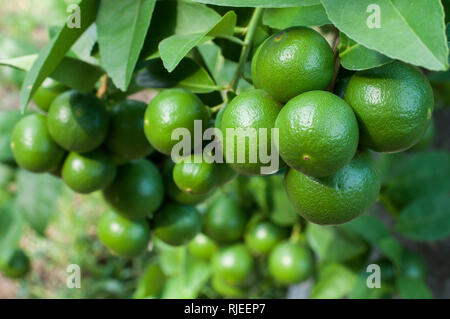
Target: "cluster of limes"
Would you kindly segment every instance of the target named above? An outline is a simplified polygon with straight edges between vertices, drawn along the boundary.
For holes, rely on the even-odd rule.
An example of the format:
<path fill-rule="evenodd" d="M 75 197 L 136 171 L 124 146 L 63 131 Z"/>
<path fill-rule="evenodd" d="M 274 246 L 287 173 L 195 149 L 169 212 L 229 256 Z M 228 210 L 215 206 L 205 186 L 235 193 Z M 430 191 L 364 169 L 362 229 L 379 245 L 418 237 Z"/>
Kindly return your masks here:
<path fill-rule="evenodd" d="M 57 94 L 41 91 L 36 100 L 46 114 L 34 113 L 23 118 L 14 129 L 11 146 L 15 159 L 21 167 L 34 172 L 49 172 L 61 177 L 73 191 L 85 194 L 101 190 L 110 208 L 101 218 L 98 228 L 100 240 L 115 253 L 127 257 L 136 256 L 146 249 L 153 235 L 169 245 L 188 245 L 192 253 L 211 260 L 214 271 L 213 284 L 219 289 L 231 289 L 251 277 L 254 255 L 267 255 L 270 272 L 280 283 L 288 284 L 304 280 L 312 273 L 313 257 L 308 248 L 286 239 L 286 229 L 264 220 L 249 225 L 245 212 L 230 199 L 224 198 L 202 215 L 195 206 L 210 197 L 217 189 L 239 175 L 261 175 L 261 169 L 268 162 L 260 157 L 260 147 L 280 155 L 280 169 L 285 169 L 285 187 L 291 203 L 306 220 L 321 224 L 340 224 L 357 217 L 375 202 L 380 188 L 380 178 L 375 160 L 369 150 L 380 152 L 396 152 L 406 150 L 418 142 L 429 125 L 434 101 L 431 88 L 427 80 L 417 68 L 400 62 L 393 62 L 377 68 L 354 73 L 346 87 L 344 99 L 325 90 L 333 78 L 335 61 L 332 49 L 320 34 L 310 28 L 296 27 L 277 32 L 260 45 L 253 58 L 251 71 L 255 89 L 242 92 L 219 110 L 213 125 L 224 133 L 228 129 L 267 129 L 267 145 L 262 145 L 259 137 L 244 146 L 245 162 L 225 156 L 225 164 L 208 161 L 201 153 L 187 156 L 176 164 L 169 157 L 177 141 L 171 138 L 174 129 L 183 128 L 195 136 L 194 120 L 201 121 L 204 129 L 210 126 L 214 114 L 196 95 L 184 89 L 168 89 L 158 94 L 149 104 L 133 100 L 125 100 L 108 107 L 96 96 L 58 88 Z M 224 150 L 231 143 L 236 155 L 238 145 L 225 134 L 222 141 Z M 272 149 L 272 129 L 278 129 L 278 137 Z M 253 149 L 257 151 L 256 161 L 250 161 Z M 238 242 L 245 237 L 245 245 Z"/>

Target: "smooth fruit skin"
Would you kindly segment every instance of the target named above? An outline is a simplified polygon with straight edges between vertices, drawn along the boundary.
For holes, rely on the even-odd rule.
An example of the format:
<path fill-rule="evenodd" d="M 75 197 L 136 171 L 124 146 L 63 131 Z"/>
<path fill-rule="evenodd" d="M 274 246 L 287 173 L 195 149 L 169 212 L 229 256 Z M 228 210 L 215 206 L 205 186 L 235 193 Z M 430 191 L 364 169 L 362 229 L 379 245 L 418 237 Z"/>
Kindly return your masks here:
<path fill-rule="evenodd" d="M 182 205 L 195 205 L 200 203 L 204 201 L 210 197 L 214 192 L 214 191 L 203 194 L 198 194 L 188 193 L 181 190 L 175 183 L 173 177 L 173 171 L 175 164 L 170 158 L 165 163 L 163 169 L 163 177 L 166 194 L 170 200 Z"/>
<path fill-rule="evenodd" d="M 309 248 L 301 244 L 286 241 L 278 244 L 270 254 L 268 262 L 270 275 L 279 283 L 288 285 L 289 284 L 299 283 L 309 278 L 313 274 L 314 268 L 314 257 Z"/>
<path fill-rule="evenodd" d="M 98 236 L 102 243 L 117 255 L 128 258 L 135 257 L 142 253 L 147 249 L 150 239 L 150 228 L 146 220 L 134 221 L 127 219 L 112 211 L 107 211 L 102 216 L 98 225 Z"/>
<path fill-rule="evenodd" d="M 418 68 L 401 62 L 393 62 L 380 67 L 364 71 L 356 72 L 352 77 L 345 92 L 345 99 L 353 109 L 358 119 L 360 130 L 360 144 L 377 152 L 398 152 L 406 150 L 418 142 L 423 135 L 430 122 L 434 105 L 434 101 L 432 89 L 427 79 Z"/>
<path fill-rule="evenodd" d="M 212 262 L 212 268 L 213 274 L 224 280 L 226 282 L 230 284 L 242 284 L 249 278 L 253 270 L 254 264 L 253 258 L 249 250 L 242 244 L 235 244 L 237 245 L 230 246 L 218 251 L 213 257 Z"/>
<path fill-rule="evenodd" d="M 184 192 L 195 194 L 205 194 L 210 192 L 218 186 L 218 180 L 215 167 L 216 167 L 215 163 L 208 163 L 202 155 L 184 156 L 179 163 L 175 164 L 173 171 L 173 179 L 176 185 Z"/>
<path fill-rule="evenodd" d="M 42 111 L 47 112 L 55 98 L 62 93 L 68 90 L 68 87 L 48 77 L 39 88 L 38 88 L 33 97 L 33 100 L 35 103 Z"/>
<path fill-rule="evenodd" d="M 194 137 L 194 120 L 201 120 L 203 129 L 207 128 L 210 115 L 208 109 L 195 94 L 183 89 L 168 89 L 158 94 L 149 104 L 146 111 L 144 125 L 145 134 L 148 140 L 153 147 L 160 152 L 166 155 L 170 155 L 173 146 L 179 142 L 178 140 L 171 140 L 173 130 L 181 128 L 185 128 L 190 132 L 191 138 L 191 147 L 194 147 L 193 141 Z"/>
<path fill-rule="evenodd" d="M 285 176 L 285 186 L 289 199 L 300 215 L 309 221 L 317 224 L 328 225 L 335 225 L 345 223 L 359 216 L 375 203 L 380 189 L 380 175 L 375 158 L 367 151 L 356 153 L 352 161 L 334 174 L 323 178 L 313 178 L 291 168 Z"/>
<path fill-rule="evenodd" d="M 261 44 L 257 50 L 252 60 L 252 66 L 251 70 L 253 82 L 256 88 L 260 88 L 266 91 L 277 100 L 281 102 L 285 102 L 302 93 L 308 91 L 325 89 L 332 77 L 334 70 L 334 58 L 332 49 L 326 40 L 317 32 L 312 29 L 304 27 L 293 27 L 277 32 Z"/>
<path fill-rule="evenodd" d="M 120 160 L 125 161 L 142 158 L 148 156 L 153 150 L 146 137 L 144 131 L 144 117 L 147 106 L 144 102 L 133 100 L 125 100 L 116 104 L 111 108 L 110 115 L 110 129 L 105 144 L 111 153 Z"/>
<path fill-rule="evenodd" d="M 64 150 L 59 147 L 50 135 L 47 126 L 47 116 L 36 114 L 31 114 L 20 120 L 15 126 L 12 134 L 11 147 L 14 157 L 18 165 L 32 172 L 47 172 L 57 168 L 63 158 L 65 153 Z"/>
<path fill-rule="evenodd" d="M 30 261 L 28 256 L 20 249 L 16 249 L 6 263 L 0 265 L 0 269 L 1 273 L 7 277 L 12 279 L 16 279 L 23 278 L 30 270 Z"/>
<path fill-rule="evenodd" d="M 228 243 L 236 241 L 240 239 L 244 232 L 247 219 L 247 215 L 236 201 L 229 197 L 222 196 L 218 198 L 208 209 L 203 220 L 204 233 L 219 243 Z"/>
<path fill-rule="evenodd" d="M 151 162 L 145 159 L 141 159 L 129 163 L 125 165 L 118 167 L 116 178 L 112 184 L 103 191 L 104 196 L 106 200 L 118 213 L 126 218 L 133 219 L 143 219 L 147 217 L 151 217 L 155 211 L 159 208 L 162 203 L 164 196 L 164 189 L 162 177 L 157 167 Z"/>
<path fill-rule="evenodd" d="M 67 150 L 82 153 L 88 152 L 93 150 L 100 146 L 106 139 L 109 127 L 109 116 L 102 102 L 94 96 L 89 94 L 82 94 L 75 91 L 67 91 L 56 98 L 50 107 L 48 115 L 48 125 L 49 131 L 54 140 L 63 148 Z"/>
<path fill-rule="evenodd" d="M 199 213 L 195 207 L 191 206 L 184 206 L 168 202 L 164 204 L 162 208 L 157 212 L 154 220 L 155 234 L 157 237 L 166 243 L 173 246 L 185 245 L 195 237 L 201 231 L 201 218 Z"/>
<path fill-rule="evenodd" d="M 210 260 L 218 248 L 217 244 L 210 238 L 204 234 L 203 233 L 199 233 L 189 242 L 188 247 L 190 253 L 195 256 L 202 259 L 209 260 Z"/>
<path fill-rule="evenodd" d="M 245 239 L 245 244 L 253 254 L 260 255 L 264 255 L 270 252 L 276 244 L 286 237 L 286 233 L 285 229 L 274 224 L 266 221 L 262 221 L 250 227 L 246 234 Z"/>
<path fill-rule="evenodd" d="M 76 192 L 86 194 L 108 187 L 113 181 L 116 175 L 116 166 L 110 156 L 110 155 L 102 150 L 98 149 L 92 152 L 81 154 L 71 152 L 65 160 L 62 170 L 62 178 L 69 187 Z"/>
<path fill-rule="evenodd" d="M 256 89 L 242 92 L 232 100 L 227 106 L 223 114 L 221 125 L 224 140 L 223 147 L 223 152 L 227 162 L 236 172 L 246 175 L 263 175 L 261 168 L 270 166 L 270 163 L 263 163 L 260 157 L 260 134 L 264 134 L 259 129 L 265 129 L 266 145 L 267 154 L 272 154 L 271 142 L 272 136 L 272 130 L 275 124 L 275 121 L 281 109 L 282 105 L 276 101 L 263 90 Z M 235 129 L 235 134 L 237 138 L 229 134 L 228 129 Z M 246 138 L 245 136 L 249 137 L 252 130 L 255 138 Z M 244 157 L 237 156 L 243 152 Z M 233 153 L 228 153 L 230 149 Z M 243 129 L 240 133 L 239 129 Z M 252 163 L 252 159 L 256 160 Z"/>
<path fill-rule="evenodd" d="M 407 150 L 410 151 L 422 151 L 427 149 L 430 148 L 434 141 L 436 133 L 436 129 L 435 125 L 433 121 L 431 121 L 429 125 L 421 139 L 420 139 L 418 143 L 417 143 L 409 149 Z"/>
<path fill-rule="evenodd" d="M 359 137 L 358 123 L 351 107 L 342 99 L 329 92 L 323 91 L 311 91 L 302 94 L 292 99 L 283 107 L 276 120 L 275 127 L 279 129 L 279 143 L 277 147 L 281 157 L 288 165 L 310 176 L 321 177 L 331 175 L 347 164 L 356 153 Z"/>

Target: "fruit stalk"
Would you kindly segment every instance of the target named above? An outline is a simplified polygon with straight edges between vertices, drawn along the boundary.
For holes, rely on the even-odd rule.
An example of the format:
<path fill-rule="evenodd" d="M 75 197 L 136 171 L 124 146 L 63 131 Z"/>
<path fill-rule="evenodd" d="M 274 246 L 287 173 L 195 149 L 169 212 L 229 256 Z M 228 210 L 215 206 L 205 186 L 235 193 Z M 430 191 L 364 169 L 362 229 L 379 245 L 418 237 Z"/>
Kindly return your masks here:
<path fill-rule="evenodd" d="M 251 46 L 252 41 L 255 34 L 256 28 L 259 22 L 262 15 L 262 8 L 255 8 L 247 29 L 247 33 L 244 39 L 244 43 L 241 52 L 237 69 L 232 80 L 230 84 L 230 88 L 232 91 L 236 91 L 240 79 L 243 72 L 244 72 L 245 64 L 247 60 Z"/>

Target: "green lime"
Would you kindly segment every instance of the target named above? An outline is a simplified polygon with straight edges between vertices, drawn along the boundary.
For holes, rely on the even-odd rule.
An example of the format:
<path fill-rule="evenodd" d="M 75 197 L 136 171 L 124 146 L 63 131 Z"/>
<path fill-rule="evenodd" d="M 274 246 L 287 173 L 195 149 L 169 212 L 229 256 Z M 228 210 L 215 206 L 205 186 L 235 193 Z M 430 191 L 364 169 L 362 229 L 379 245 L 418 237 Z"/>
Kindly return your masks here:
<path fill-rule="evenodd" d="M 36 114 L 31 114 L 20 120 L 16 125 L 13 131 L 11 143 L 11 148 L 15 159 L 19 166 L 34 172 L 47 172 L 57 168 L 63 158 L 65 153 L 55 142 L 50 135 L 47 126 L 47 116 Z"/>
<path fill-rule="evenodd" d="M 158 94 L 150 103 L 145 114 L 144 128 L 147 139 L 154 148 L 163 154 L 170 155 L 173 147 L 179 142 L 177 139 L 173 140 L 172 135 L 176 129 L 185 129 L 190 133 L 191 141 L 191 148 L 194 148 L 194 121 L 197 120 L 201 121 L 202 127 L 207 128 L 210 116 L 208 109 L 195 94 L 183 89 L 168 89 Z"/>
<path fill-rule="evenodd" d="M 270 252 L 276 244 L 282 240 L 287 237 L 286 229 L 267 221 L 263 221 L 251 226 L 247 232 L 245 236 L 245 243 L 252 253 L 258 255 L 264 255 Z"/>
<path fill-rule="evenodd" d="M 118 167 L 116 178 L 112 184 L 103 191 L 106 200 L 118 213 L 127 218 L 132 219 L 141 219 L 152 216 L 155 211 L 159 208 L 162 203 L 164 196 L 164 190 L 162 177 L 157 167 L 151 162 L 145 159 L 141 159 L 129 163 L 125 165 Z"/>
<path fill-rule="evenodd" d="M 50 106 L 56 97 L 62 93 L 68 90 L 68 87 L 48 77 L 37 90 L 33 96 L 33 100 L 38 107 L 44 112 L 48 112 Z"/>
<path fill-rule="evenodd" d="M 101 242 L 113 252 L 120 256 L 129 258 L 138 256 L 146 250 L 150 241 L 150 228 L 147 221 L 144 220 L 134 221 L 127 219 L 112 211 L 107 211 L 102 216 L 98 225 L 98 235 Z"/>
<path fill-rule="evenodd" d="M 202 233 L 198 233 L 189 243 L 188 246 L 189 252 L 193 255 L 199 258 L 207 260 L 210 260 L 216 251 L 218 247 L 216 243 L 210 238 Z"/>
<path fill-rule="evenodd" d="M 227 282 L 219 276 L 213 274 L 211 281 L 212 288 L 218 293 L 222 296 L 228 298 L 243 298 L 246 296 L 246 292 L 243 288 L 239 287 L 238 287 Z"/>
<path fill-rule="evenodd" d="M 422 151 L 427 149 L 430 148 L 434 141 L 436 133 L 436 128 L 434 122 L 435 121 L 431 121 L 429 125 L 421 139 L 415 145 L 408 149 L 408 151 Z"/>
<path fill-rule="evenodd" d="M 155 231 L 155 235 L 164 242 L 173 246 L 185 245 L 195 237 L 201 231 L 201 218 L 199 213 L 195 207 L 191 206 L 185 206 L 167 202 L 163 206 L 156 214 L 154 222 Z"/>
<path fill-rule="evenodd" d="M 232 100 L 227 106 L 224 112 L 221 125 L 224 139 L 223 150 L 227 162 L 233 169 L 239 173 L 247 175 L 262 175 L 277 172 L 280 167 L 280 163 L 278 155 L 276 154 L 277 163 L 271 162 L 272 158 L 265 158 L 261 157 L 261 152 L 267 156 L 273 155 L 271 146 L 272 132 L 277 116 L 281 109 L 282 105 L 271 98 L 267 93 L 262 90 L 255 89 L 241 93 Z M 276 167 L 270 168 L 271 165 Z"/>
<path fill-rule="evenodd" d="M 242 284 L 248 279 L 249 279 L 253 271 L 254 265 L 254 260 L 249 250 L 242 244 L 236 244 L 220 250 L 214 254 L 212 261 L 212 270 L 213 274 L 224 280 L 226 282 L 230 284 Z"/>
<path fill-rule="evenodd" d="M 241 208 L 238 202 L 231 198 L 226 196 L 221 196 L 211 204 L 204 216 L 203 225 L 205 234 L 220 243 L 228 243 L 236 241 L 240 239 L 244 232 L 247 219 L 247 215 Z"/>
<path fill-rule="evenodd" d="M 314 257 L 309 248 L 301 244 L 286 241 L 277 244 L 270 254 L 268 262 L 269 268 L 269 272 L 276 281 L 282 284 L 292 284 L 299 283 L 306 280 L 313 274 L 314 268 Z"/>
<path fill-rule="evenodd" d="M 173 171 L 173 179 L 176 185 L 183 191 L 187 193 L 198 194 L 204 194 L 209 193 L 217 187 L 218 181 L 216 170 L 216 166 L 212 158 L 205 157 L 201 154 L 184 156 L 179 163 L 175 164 Z"/>
<path fill-rule="evenodd" d="M 325 89 L 332 78 L 334 70 L 334 58 L 332 49 L 326 40 L 317 32 L 312 29 L 304 27 L 293 27 L 275 33 L 260 45 L 253 58 L 251 71 L 253 80 L 255 87 L 263 89 L 280 102 L 285 102 L 302 93 L 308 91 Z"/>
<path fill-rule="evenodd" d="M 67 150 L 82 153 L 92 151 L 101 145 L 106 138 L 109 127 L 109 116 L 102 102 L 93 95 L 87 95 L 79 93 L 75 91 L 68 91 L 58 96 L 53 102 L 50 107 L 48 115 L 48 125 L 49 131 L 54 140 L 63 148 Z"/>
<path fill-rule="evenodd" d="M 279 138 L 278 149 L 281 157 L 289 166 L 311 176 L 320 177 L 331 175 L 347 164 L 352 159 L 356 152 L 358 144 L 359 132 L 357 120 L 351 108 L 345 101 L 331 93 L 324 91 L 311 91 L 302 94 L 292 99 L 283 107 L 276 120 L 275 127 L 279 129 Z"/>
<path fill-rule="evenodd" d="M 73 190 L 79 193 L 90 193 L 104 188 L 110 185 L 113 181 L 116 175 L 116 167 L 108 153 L 98 149 L 92 152 L 81 154 L 71 152 L 65 160 L 62 170 L 62 177 L 66 184 Z"/>
<path fill-rule="evenodd" d="M 148 156 L 153 150 L 145 136 L 144 129 L 144 117 L 146 108 L 146 104 L 142 102 L 134 100 L 123 100 L 112 107 L 110 114 L 110 129 L 105 143 L 112 154 L 120 160 L 128 161 L 129 160 L 136 159 Z"/>
<path fill-rule="evenodd" d="M 356 72 L 352 77 L 345 92 L 345 99 L 354 110 L 358 120 L 360 129 L 360 144 L 378 152 L 397 152 L 405 150 L 416 144 L 423 135 L 431 119 L 434 102 L 432 89 L 427 79 L 418 68 L 401 62 L 393 62 L 370 70 Z"/>
<path fill-rule="evenodd" d="M 214 191 L 208 193 L 202 194 L 198 194 L 188 193 L 181 190 L 179 188 L 175 183 L 173 177 L 173 171 L 175 164 L 171 159 L 167 159 L 165 163 L 163 168 L 164 184 L 166 193 L 169 198 L 173 201 L 179 204 L 186 205 L 195 205 L 200 203 L 204 201 L 210 197 Z"/>
<path fill-rule="evenodd" d="M 7 262 L 0 265 L 0 270 L 5 276 L 10 278 L 15 279 L 23 278 L 30 270 L 30 261 L 28 256 L 20 249 L 16 249 L 11 256 Z"/>
<path fill-rule="evenodd" d="M 324 225 L 345 223 L 359 216 L 374 204 L 379 193 L 380 187 L 380 175 L 375 158 L 367 151 L 362 152 L 358 152 L 351 162 L 334 174 L 323 178 L 314 178 L 290 168 L 285 177 L 285 181 L 286 191 L 291 202 L 302 217 L 311 222 Z"/>

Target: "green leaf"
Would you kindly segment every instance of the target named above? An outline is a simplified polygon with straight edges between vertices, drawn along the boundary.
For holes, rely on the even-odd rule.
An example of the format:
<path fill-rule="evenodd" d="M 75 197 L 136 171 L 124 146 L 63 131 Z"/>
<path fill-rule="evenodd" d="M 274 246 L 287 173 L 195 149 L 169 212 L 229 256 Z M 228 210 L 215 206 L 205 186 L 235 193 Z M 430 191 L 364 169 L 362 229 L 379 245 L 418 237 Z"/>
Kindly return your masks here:
<path fill-rule="evenodd" d="M 364 70 L 384 65 L 392 61 L 391 59 L 380 53 L 376 51 L 369 49 L 354 41 L 349 38 L 343 33 L 341 31 L 340 36 L 339 54 L 341 65 L 345 68 L 349 70 Z"/>
<path fill-rule="evenodd" d="M 12 134 L 14 127 L 18 121 L 22 118 L 22 113 L 18 110 L 12 110 L 0 112 L 0 161 L 5 162 L 14 162 L 14 158 L 10 146 Z"/>
<path fill-rule="evenodd" d="M 38 58 L 34 63 L 30 71 L 28 72 L 21 89 L 20 98 L 20 109 L 25 110 L 30 100 L 35 92 L 42 83 L 56 68 L 69 50 L 76 41 L 95 20 L 97 5 L 97 1 L 91 0 L 82 0 L 79 5 L 80 7 L 80 28 L 69 28 L 67 24 L 64 25 L 57 34 L 41 51 Z"/>
<path fill-rule="evenodd" d="M 395 226 L 395 230 L 412 240 L 425 241 L 434 241 L 442 239 L 450 235 L 450 216 L 449 212 L 450 202 L 450 193 L 443 193 L 432 196 L 428 196 L 418 199 L 403 209 L 396 222 Z"/>
<path fill-rule="evenodd" d="M 166 68 L 169 72 L 173 71 L 178 64 L 187 53 L 193 48 L 201 43 L 214 37 L 225 37 L 233 35 L 237 17 L 233 10 L 227 13 L 213 25 L 203 32 L 191 34 L 178 34 L 165 39 L 159 44 L 159 48 L 160 54 Z"/>
<path fill-rule="evenodd" d="M 309 296 L 313 299 L 337 299 L 342 298 L 349 294 L 356 281 L 356 275 L 348 269 L 342 265 L 335 263 L 330 263 L 322 266 L 319 272 L 319 276 L 318 280 L 312 289 L 311 296 Z"/>
<path fill-rule="evenodd" d="M 363 215 L 358 218 L 342 226 L 341 227 L 357 234 L 375 246 L 396 265 L 399 265 L 401 261 L 402 249 L 400 244 L 390 233 L 384 224 L 376 217 L 368 215 Z"/>
<path fill-rule="evenodd" d="M 397 279 L 397 286 L 401 296 L 405 299 L 430 299 L 433 297 L 430 290 L 424 282 L 421 279 L 402 276 Z"/>
<path fill-rule="evenodd" d="M 97 81 L 104 72 L 99 67 L 71 57 L 64 57 L 55 69 L 49 76 L 50 77 L 57 81 L 83 93 L 87 93 L 93 90 Z M 29 55 L 12 59 L 0 60 L 0 65 L 4 65 L 25 71 L 29 71 L 39 55 Z"/>
<path fill-rule="evenodd" d="M 17 213 L 14 206 L 13 202 L 9 201 L 10 202 L 3 203 L 0 207 L 0 264 L 8 260 L 17 247 L 23 231 L 24 225 L 22 215 Z"/>
<path fill-rule="evenodd" d="M 395 290 L 393 286 L 387 283 L 382 283 L 380 288 L 369 288 L 367 285 L 367 280 L 368 274 L 364 270 L 358 277 L 348 297 L 351 299 L 383 299 L 391 297 Z"/>
<path fill-rule="evenodd" d="M 19 170 L 17 177 L 17 193 L 15 203 L 17 209 L 16 213 L 20 212 L 23 214 L 30 225 L 39 235 L 44 235 L 47 226 L 57 209 L 58 199 L 62 189 L 62 184 L 61 180 L 49 174 L 36 174 L 28 172 L 24 170 Z"/>
<path fill-rule="evenodd" d="M 208 4 L 216 5 L 220 6 L 243 7 L 265 7 L 269 8 L 286 7 L 293 7 L 303 5 L 308 5 L 319 4 L 321 0 L 194 0 L 192 1 Z"/>
<path fill-rule="evenodd" d="M 393 59 L 397 59 L 433 70 L 446 70 L 448 66 L 448 53 L 447 40 L 445 34 L 444 14 L 442 6 L 439 0 L 418 0 L 414 1 L 404 0 L 395 1 L 385 0 L 322 0 L 329 18 L 339 30 L 358 43 L 368 48 L 379 52 Z M 380 28 L 376 24 L 377 11 L 372 8 L 379 8 Z"/>
<path fill-rule="evenodd" d="M 324 8 L 321 4 L 314 5 L 297 7 L 287 8 L 272 8 L 264 10 L 263 19 L 263 24 L 276 29 L 283 29 L 295 26 L 320 26 L 331 23 L 328 18 Z"/>
<path fill-rule="evenodd" d="M 161 60 L 159 59 L 153 59 L 146 62 L 147 66 L 145 70 L 141 71 L 137 76 L 136 81 L 139 86 L 146 88 L 161 88 L 180 87 L 190 90 L 195 93 L 208 93 L 218 89 L 217 87 L 205 69 L 200 66 L 193 60 L 189 58 L 186 58 L 182 60 L 174 71 L 170 73 L 165 69 Z"/>
<path fill-rule="evenodd" d="M 161 292 L 164 286 L 166 279 L 166 277 L 160 266 L 156 263 L 151 263 L 147 268 L 142 276 L 139 280 L 138 285 L 136 291 L 132 297 L 136 299 L 153 298 L 157 298 Z"/>
<path fill-rule="evenodd" d="M 364 254 L 368 248 L 365 242 L 363 241 L 357 236 L 343 228 L 332 226 L 321 226 L 309 223 L 306 232 L 307 242 L 316 254 L 324 261 L 328 261 L 343 262 Z"/>
<path fill-rule="evenodd" d="M 386 170 L 389 174 L 389 177 L 382 189 L 382 194 L 388 198 L 397 208 L 403 208 L 414 200 L 423 196 L 430 196 L 445 192 L 450 192 L 450 166 L 447 164 L 450 163 L 450 152 L 446 151 L 430 151 L 426 152 L 421 152 L 406 154 L 401 154 L 383 155 L 391 160 Z"/>
<path fill-rule="evenodd" d="M 123 0 L 119 1 L 101 1 L 97 19 L 98 40 L 102 65 L 112 79 L 117 88 L 125 91 L 129 84 L 141 50 L 143 46 L 147 31 L 149 27 L 156 0 Z"/>

